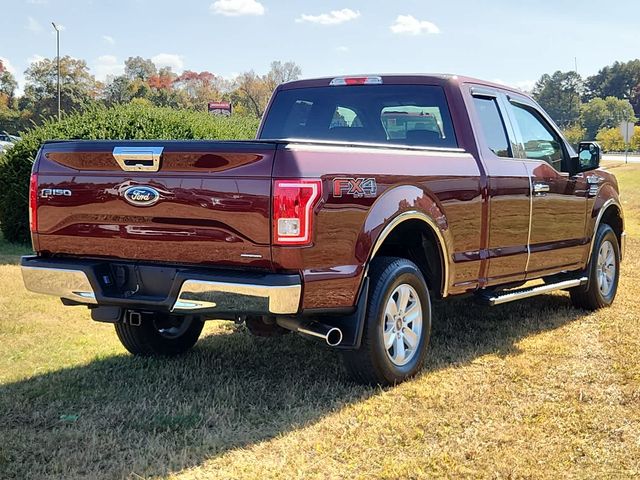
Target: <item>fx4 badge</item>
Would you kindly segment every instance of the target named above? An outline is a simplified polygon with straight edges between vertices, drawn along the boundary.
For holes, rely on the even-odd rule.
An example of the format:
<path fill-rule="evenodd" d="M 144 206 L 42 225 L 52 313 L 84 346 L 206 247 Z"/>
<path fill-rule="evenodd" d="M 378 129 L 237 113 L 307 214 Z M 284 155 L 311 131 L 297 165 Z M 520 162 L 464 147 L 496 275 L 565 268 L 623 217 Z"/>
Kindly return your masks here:
<path fill-rule="evenodd" d="M 333 183 L 333 197 L 341 197 L 344 195 L 350 195 L 356 198 L 375 197 L 377 192 L 377 185 L 374 178 L 334 178 Z"/>

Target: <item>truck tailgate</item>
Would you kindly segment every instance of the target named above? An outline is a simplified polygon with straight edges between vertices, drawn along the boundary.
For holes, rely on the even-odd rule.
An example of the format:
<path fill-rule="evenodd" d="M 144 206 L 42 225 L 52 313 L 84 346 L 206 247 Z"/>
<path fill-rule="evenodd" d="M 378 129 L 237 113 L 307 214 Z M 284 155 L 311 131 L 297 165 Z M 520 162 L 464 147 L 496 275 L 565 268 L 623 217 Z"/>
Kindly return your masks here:
<path fill-rule="evenodd" d="M 69 141 L 46 143 L 40 150 L 34 170 L 37 174 L 37 232 L 34 236 L 34 245 L 39 253 L 91 256 L 178 263 L 271 267 L 270 233 L 271 175 L 276 147 L 274 143 L 253 141 L 233 142 L 211 141 Z"/>

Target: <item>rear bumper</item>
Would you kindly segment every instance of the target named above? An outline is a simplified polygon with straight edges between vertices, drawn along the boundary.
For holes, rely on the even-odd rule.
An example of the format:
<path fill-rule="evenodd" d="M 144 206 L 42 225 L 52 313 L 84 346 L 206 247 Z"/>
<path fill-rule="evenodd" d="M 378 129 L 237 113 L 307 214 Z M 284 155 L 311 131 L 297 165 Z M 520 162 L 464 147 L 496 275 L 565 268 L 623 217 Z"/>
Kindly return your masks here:
<path fill-rule="evenodd" d="M 116 306 L 127 308 L 141 308 L 178 313 L 243 314 L 296 314 L 299 310 L 302 289 L 300 275 L 253 272 L 240 272 L 231 270 L 157 265 L 115 261 L 62 259 L 52 259 L 31 256 L 22 258 L 21 265 L 25 287 L 32 292 L 57 296 L 71 304 Z M 118 286 L 118 276 L 129 277 L 129 287 Z"/>

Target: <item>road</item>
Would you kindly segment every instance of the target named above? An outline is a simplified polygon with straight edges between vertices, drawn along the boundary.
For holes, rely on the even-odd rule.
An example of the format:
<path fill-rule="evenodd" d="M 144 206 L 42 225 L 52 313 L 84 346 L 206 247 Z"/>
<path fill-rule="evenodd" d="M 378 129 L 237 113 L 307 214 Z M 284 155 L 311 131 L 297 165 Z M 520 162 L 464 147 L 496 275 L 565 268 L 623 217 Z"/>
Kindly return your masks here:
<path fill-rule="evenodd" d="M 609 161 L 624 162 L 625 160 L 625 154 L 604 154 L 601 159 L 605 161 Z M 628 162 L 633 163 L 640 163 L 640 155 L 636 153 L 637 154 L 628 154 Z"/>

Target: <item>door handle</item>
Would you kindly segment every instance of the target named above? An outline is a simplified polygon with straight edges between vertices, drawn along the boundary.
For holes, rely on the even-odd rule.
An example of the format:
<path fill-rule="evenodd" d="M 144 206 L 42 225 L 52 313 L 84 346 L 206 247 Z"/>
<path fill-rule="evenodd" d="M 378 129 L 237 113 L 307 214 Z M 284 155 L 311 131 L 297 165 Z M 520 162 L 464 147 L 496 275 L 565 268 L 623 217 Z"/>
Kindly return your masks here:
<path fill-rule="evenodd" d="M 541 194 L 546 193 L 550 191 L 550 187 L 548 184 L 544 183 L 535 183 L 533 186 L 534 193 L 537 194 Z"/>

